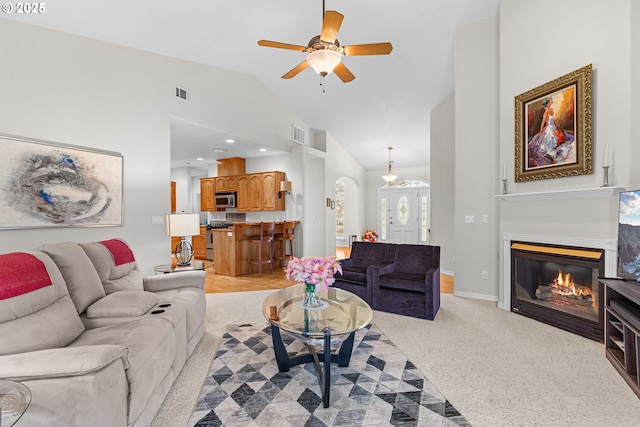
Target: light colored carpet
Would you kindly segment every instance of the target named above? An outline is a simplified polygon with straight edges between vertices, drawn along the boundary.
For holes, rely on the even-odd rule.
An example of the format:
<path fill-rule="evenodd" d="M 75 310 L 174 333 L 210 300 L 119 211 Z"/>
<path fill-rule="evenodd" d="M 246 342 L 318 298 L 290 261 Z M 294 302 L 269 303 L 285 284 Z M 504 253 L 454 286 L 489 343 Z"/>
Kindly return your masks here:
<path fill-rule="evenodd" d="M 498 309 L 495 303 L 462 298 L 443 293 L 440 311 L 433 322 L 375 311 L 374 322 L 474 427 L 519 426 L 605 426 L 630 427 L 640 425 L 640 401 L 605 358 L 603 345 L 519 315 Z M 257 325 L 266 323 L 261 313 L 261 302 L 271 291 L 207 294 L 207 328 L 205 336 L 185 366 L 153 423 L 153 427 L 184 427 L 188 422 L 223 332 L 228 325 L 247 323 Z"/>

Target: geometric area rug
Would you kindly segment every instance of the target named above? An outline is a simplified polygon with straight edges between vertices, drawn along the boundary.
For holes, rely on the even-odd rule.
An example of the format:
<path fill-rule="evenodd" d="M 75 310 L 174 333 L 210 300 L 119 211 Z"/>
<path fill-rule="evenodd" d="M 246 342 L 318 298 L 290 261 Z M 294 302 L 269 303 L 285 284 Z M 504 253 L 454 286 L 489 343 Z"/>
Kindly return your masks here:
<path fill-rule="evenodd" d="M 230 327 L 224 336 L 203 387 L 197 404 L 188 425 L 200 427 L 219 426 L 314 426 L 471 426 L 466 420 L 405 356 L 399 349 L 374 326 L 356 332 L 352 356 L 348 367 L 338 367 L 336 363 L 331 366 L 330 407 L 323 408 L 321 393 L 313 362 L 290 367 L 289 372 L 279 373 L 273 350 L 269 326 L 238 325 Z M 289 336 L 283 331 L 281 335 L 290 357 L 307 351 L 303 344 Z"/>

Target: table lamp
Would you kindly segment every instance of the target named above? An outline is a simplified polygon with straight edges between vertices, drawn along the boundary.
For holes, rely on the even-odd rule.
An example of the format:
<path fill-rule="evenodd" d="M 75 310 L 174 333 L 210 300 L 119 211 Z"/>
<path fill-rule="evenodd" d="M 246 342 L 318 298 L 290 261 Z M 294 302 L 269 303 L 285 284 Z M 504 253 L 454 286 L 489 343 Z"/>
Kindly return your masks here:
<path fill-rule="evenodd" d="M 171 214 L 167 216 L 167 231 L 169 236 L 174 237 L 181 237 L 181 241 L 175 246 L 174 254 L 179 266 L 189 266 L 193 257 L 193 249 L 190 243 L 186 240 L 186 236 L 191 236 L 200 234 L 199 214 Z"/>

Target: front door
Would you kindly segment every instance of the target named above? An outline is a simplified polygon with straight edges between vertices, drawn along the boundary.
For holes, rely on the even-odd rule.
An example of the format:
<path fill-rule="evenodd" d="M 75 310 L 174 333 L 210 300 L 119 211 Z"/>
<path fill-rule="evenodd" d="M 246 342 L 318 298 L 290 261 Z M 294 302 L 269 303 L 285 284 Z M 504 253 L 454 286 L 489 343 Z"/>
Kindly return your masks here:
<path fill-rule="evenodd" d="M 389 210 L 389 237 L 388 241 L 391 243 L 416 243 L 420 241 L 419 234 L 420 214 L 418 200 L 418 191 L 415 189 L 398 189 L 392 191 L 392 203 Z"/>

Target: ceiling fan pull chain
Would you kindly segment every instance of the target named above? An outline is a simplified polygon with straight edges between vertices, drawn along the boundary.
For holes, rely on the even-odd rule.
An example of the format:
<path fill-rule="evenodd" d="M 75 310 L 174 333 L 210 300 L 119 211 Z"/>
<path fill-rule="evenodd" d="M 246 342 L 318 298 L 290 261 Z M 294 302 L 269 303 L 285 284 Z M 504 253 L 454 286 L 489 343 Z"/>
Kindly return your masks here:
<path fill-rule="evenodd" d="M 325 82 L 324 77 L 326 77 L 322 75 L 321 77 L 320 75 L 321 81 L 320 80 L 320 85 L 322 88 L 322 93 L 325 93 Z"/>

